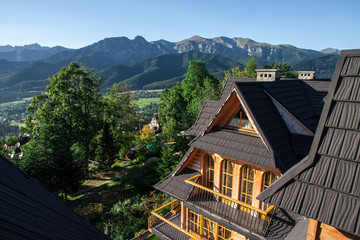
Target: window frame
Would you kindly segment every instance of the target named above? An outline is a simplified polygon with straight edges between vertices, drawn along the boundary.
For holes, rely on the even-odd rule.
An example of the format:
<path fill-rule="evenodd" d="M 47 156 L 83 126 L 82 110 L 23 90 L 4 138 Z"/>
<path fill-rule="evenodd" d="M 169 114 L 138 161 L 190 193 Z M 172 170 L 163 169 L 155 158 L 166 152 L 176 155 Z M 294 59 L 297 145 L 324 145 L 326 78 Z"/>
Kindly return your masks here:
<path fill-rule="evenodd" d="M 263 173 L 262 180 L 261 191 L 263 191 L 269 187 L 272 183 L 278 179 L 278 177 L 275 173 L 268 171 L 267 171 Z M 261 209 L 265 211 L 266 210 L 271 206 L 269 203 L 261 202 Z M 267 186 L 266 183 L 265 178 L 267 174 L 270 174 L 269 179 L 269 183 Z"/>
<path fill-rule="evenodd" d="M 234 176 L 234 164 L 230 161 L 226 159 L 224 159 L 221 163 L 221 185 L 220 192 L 225 195 L 227 196 L 232 197 L 233 190 Z M 226 162 L 231 168 L 232 173 L 224 172 Z M 229 181 L 229 176 L 231 176 L 231 187 L 228 186 Z M 226 185 L 224 185 L 224 181 L 226 181 Z M 230 167 L 225 168 L 228 170 L 229 168 Z M 229 192 L 230 192 L 230 196 L 229 196 Z M 222 191 L 225 190 L 227 191 Z"/>
<path fill-rule="evenodd" d="M 241 167 L 240 171 L 241 175 L 240 180 L 240 195 L 239 197 L 240 201 L 245 203 L 249 205 L 252 205 L 253 200 L 252 200 L 254 192 L 255 180 L 255 169 L 248 165 L 245 165 Z M 251 170 L 253 173 L 253 179 L 251 180 L 249 179 L 250 173 Z M 249 184 L 252 184 L 251 191 L 251 193 L 249 193 Z M 248 169 L 248 171 L 246 171 L 246 176 L 244 176 L 244 169 Z M 243 183 L 245 182 L 245 192 L 243 188 Z M 250 203 L 246 200 L 249 198 L 250 199 Z M 243 201 L 243 197 L 244 195 L 244 200 L 246 201 Z"/>
<path fill-rule="evenodd" d="M 243 107 L 241 105 L 240 107 L 232 117 L 225 125 L 226 128 L 232 129 L 249 132 L 254 133 L 256 133 L 255 129 L 249 118 L 247 113 Z M 231 125 L 230 124 L 239 113 L 239 123 L 236 118 L 235 122 L 237 123 L 237 126 Z M 243 127 L 247 122 L 250 124 L 251 128 Z M 245 123 L 241 124 L 244 118 L 243 119 L 243 114 L 247 119 Z"/>
<path fill-rule="evenodd" d="M 206 153 L 205 160 L 205 168 L 206 166 L 205 173 L 205 186 L 210 189 L 212 189 L 214 188 L 215 176 L 215 161 L 213 157 L 211 155 L 207 154 Z M 209 167 L 209 162 L 213 163 L 211 164 L 213 165 Z M 212 181 L 211 178 L 211 174 L 212 176 Z"/>

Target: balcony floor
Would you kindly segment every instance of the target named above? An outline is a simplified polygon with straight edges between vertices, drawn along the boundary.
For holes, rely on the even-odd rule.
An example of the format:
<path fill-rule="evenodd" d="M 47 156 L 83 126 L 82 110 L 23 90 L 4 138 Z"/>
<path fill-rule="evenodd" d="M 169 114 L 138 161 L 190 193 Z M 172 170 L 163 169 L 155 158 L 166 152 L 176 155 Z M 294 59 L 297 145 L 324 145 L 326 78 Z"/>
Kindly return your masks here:
<path fill-rule="evenodd" d="M 254 216 L 250 213 L 239 209 L 239 207 L 234 204 L 232 206 L 224 203 L 211 194 L 207 193 L 203 193 L 201 194 L 197 194 L 189 198 L 187 201 L 204 209 L 205 209 L 212 214 L 214 214 L 238 225 L 264 236 L 267 227 L 269 223 L 268 221 Z"/>
<path fill-rule="evenodd" d="M 165 240 L 188 240 L 191 238 L 190 237 L 177 229 L 173 227 L 165 222 L 161 222 L 161 223 L 152 228 L 151 229 L 152 233 L 160 238 L 160 239 Z M 169 219 L 168 220 L 180 227 L 181 225 L 181 218 L 180 213 L 179 213 Z"/>

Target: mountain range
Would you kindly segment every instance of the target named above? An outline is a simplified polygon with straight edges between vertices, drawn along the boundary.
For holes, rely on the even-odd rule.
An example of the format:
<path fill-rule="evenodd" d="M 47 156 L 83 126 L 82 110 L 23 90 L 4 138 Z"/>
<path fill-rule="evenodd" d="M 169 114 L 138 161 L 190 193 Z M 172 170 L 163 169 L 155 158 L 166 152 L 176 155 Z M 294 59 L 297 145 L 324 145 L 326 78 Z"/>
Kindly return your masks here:
<path fill-rule="evenodd" d="M 137 36 L 132 40 L 125 37 L 107 38 L 85 47 L 78 49 L 70 49 L 59 46 L 53 47 L 43 47 L 37 44 L 21 46 L 0 46 L 0 90 L 2 97 L 0 95 L 0 102 L 15 98 L 34 95 L 45 88 L 44 82 L 52 75 L 58 72 L 62 66 L 66 66 L 71 62 L 77 62 L 87 67 L 95 69 L 104 80 L 103 89 L 110 87 L 115 82 L 125 83 L 133 89 L 144 89 L 171 87 L 185 76 L 189 60 L 204 60 L 210 73 L 222 78 L 223 72 L 237 66 L 243 67 L 251 56 L 255 57 L 259 67 L 266 64 L 286 62 L 300 70 L 311 65 L 312 70 L 318 71 L 318 77 L 331 77 L 337 60 L 338 50 L 329 48 L 319 51 L 297 48 L 290 45 L 273 45 L 265 43 L 260 43 L 247 38 L 237 38 L 217 37 L 209 39 L 196 36 L 177 42 L 171 42 L 164 40 L 152 41 L 148 42 L 142 36 Z M 316 63 L 314 67 L 311 63 Z"/>

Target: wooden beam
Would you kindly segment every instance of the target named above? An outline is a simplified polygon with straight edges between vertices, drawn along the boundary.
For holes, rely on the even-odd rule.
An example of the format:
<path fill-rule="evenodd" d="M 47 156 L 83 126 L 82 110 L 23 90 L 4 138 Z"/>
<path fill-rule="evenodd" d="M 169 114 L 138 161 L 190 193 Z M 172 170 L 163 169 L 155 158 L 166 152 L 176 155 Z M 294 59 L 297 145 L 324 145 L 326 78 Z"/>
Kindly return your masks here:
<path fill-rule="evenodd" d="M 319 224 L 318 221 L 311 219 L 309 219 L 309 223 L 307 236 L 307 240 L 314 240 L 318 239 L 317 237 L 319 228 Z"/>
<path fill-rule="evenodd" d="M 329 225 L 322 223 L 321 222 L 320 229 L 321 227 L 320 239 L 335 240 L 339 239 L 344 240 L 359 240 L 360 238 L 360 237 L 356 236 L 338 229 Z"/>

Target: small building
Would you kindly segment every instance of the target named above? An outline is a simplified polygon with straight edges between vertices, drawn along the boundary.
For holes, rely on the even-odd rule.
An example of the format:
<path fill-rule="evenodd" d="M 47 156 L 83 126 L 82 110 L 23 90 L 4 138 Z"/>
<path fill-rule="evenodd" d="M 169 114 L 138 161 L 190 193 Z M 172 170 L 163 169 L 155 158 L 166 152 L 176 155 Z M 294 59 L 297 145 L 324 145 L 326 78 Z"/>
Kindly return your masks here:
<path fill-rule="evenodd" d="M 151 121 L 148 125 L 153 132 L 157 132 L 160 128 L 160 126 L 158 122 L 157 121 L 156 117 L 153 117 Z"/>
<path fill-rule="evenodd" d="M 188 151 L 173 172 L 153 187 L 175 198 L 173 201 L 154 211 L 149 219 L 149 230 L 162 239 L 218 239 L 283 239 L 304 223 L 304 219 L 291 212 L 258 200 L 257 196 L 308 154 L 319 120 L 330 82 L 326 80 L 278 80 L 276 71 L 271 71 L 271 76 L 262 75 L 262 79 L 229 78 L 218 101 L 205 101 L 194 125 L 186 133 L 195 136 Z"/>

